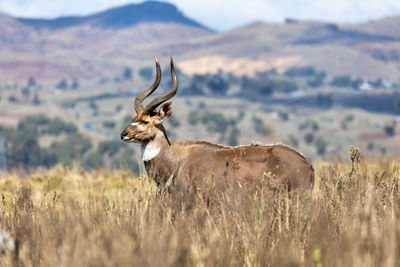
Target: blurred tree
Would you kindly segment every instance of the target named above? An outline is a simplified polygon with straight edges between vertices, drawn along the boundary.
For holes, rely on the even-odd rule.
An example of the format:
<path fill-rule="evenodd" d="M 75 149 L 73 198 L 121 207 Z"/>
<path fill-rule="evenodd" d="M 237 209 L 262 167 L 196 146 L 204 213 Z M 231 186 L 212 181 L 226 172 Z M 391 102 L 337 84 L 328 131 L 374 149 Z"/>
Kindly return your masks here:
<path fill-rule="evenodd" d="M 34 78 L 32 77 L 31 76 L 28 80 L 27 85 L 27 87 L 35 86 L 37 84 Z"/>
<path fill-rule="evenodd" d="M 139 172 L 139 164 L 137 160 L 135 159 L 134 154 L 134 150 L 130 149 L 126 149 L 121 153 L 123 154 L 112 162 L 112 166 L 119 169 L 125 169 L 130 170 L 135 173 L 137 174 L 141 174 Z"/>
<path fill-rule="evenodd" d="M 347 129 L 347 125 L 351 122 L 353 121 L 354 117 L 354 116 L 350 114 L 346 116 L 341 122 L 341 128 L 343 129 Z"/>
<path fill-rule="evenodd" d="M 180 123 L 180 121 L 174 116 L 170 116 L 167 121 L 169 124 L 170 125 L 173 127 L 179 127 Z"/>
<path fill-rule="evenodd" d="M 115 128 L 116 125 L 114 121 L 111 121 L 107 120 L 109 121 L 105 121 L 104 120 L 103 125 L 105 128 L 109 128 L 110 129 Z"/>
<path fill-rule="evenodd" d="M 69 87 L 68 86 L 66 79 L 63 79 L 59 81 L 59 82 L 56 86 L 56 88 L 63 90 L 65 90 Z"/>
<path fill-rule="evenodd" d="M 31 89 L 28 87 L 24 87 L 21 89 L 21 93 L 25 99 L 28 99 L 29 98 L 31 93 Z"/>
<path fill-rule="evenodd" d="M 182 94 L 185 95 L 203 95 L 205 94 L 206 82 L 206 76 L 197 74 L 193 76 L 190 81 L 189 86 L 182 89 Z"/>
<path fill-rule="evenodd" d="M 72 109 L 76 107 L 77 102 L 74 100 L 69 100 L 71 101 L 66 101 L 61 103 L 62 107 L 65 108 L 70 108 Z"/>
<path fill-rule="evenodd" d="M 11 168 L 20 168 L 22 167 L 26 169 L 37 166 L 40 162 L 41 156 L 41 150 L 36 135 L 31 135 L 24 132 L 17 131 L 12 135 L 11 141 L 7 150 L 8 154 L 7 156 L 9 164 Z"/>
<path fill-rule="evenodd" d="M 217 94 L 218 95 L 225 95 L 227 90 L 229 89 L 229 83 L 223 79 L 225 78 L 222 77 L 222 73 L 218 73 L 214 75 L 212 75 L 208 78 L 207 85 L 213 93 Z"/>
<path fill-rule="evenodd" d="M 285 111 L 279 111 L 278 114 L 279 118 L 284 121 L 287 121 L 289 118 L 289 113 Z"/>
<path fill-rule="evenodd" d="M 199 117 L 197 113 L 197 111 L 190 111 L 189 115 L 188 116 L 188 120 L 189 124 L 194 125 L 196 125 L 198 122 L 200 118 Z"/>
<path fill-rule="evenodd" d="M 304 139 L 307 144 L 311 144 L 314 140 L 314 134 L 310 132 L 308 134 L 307 132 L 304 136 Z"/>
<path fill-rule="evenodd" d="M 342 87 L 352 87 L 352 79 L 350 75 L 341 75 L 333 77 L 331 81 L 330 80 L 330 84 L 331 86 Z"/>
<path fill-rule="evenodd" d="M 206 106 L 205 102 L 201 101 L 199 102 L 197 107 L 199 108 L 197 109 L 205 109 L 206 107 Z"/>
<path fill-rule="evenodd" d="M 374 143 L 371 141 L 369 141 L 367 146 L 367 150 L 370 151 L 372 151 L 374 148 Z"/>
<path fill-rule="evenodd" d="M 78 133 L 67 136 L 64 140 L 55 142 L 51 144 L 50 148 L 47 149 L 48 153 L 52 153 L 57 158 L 57 162 L 66 165 L 71 165 L 75 161 L 80 161 L 83 159 L 83 155 L 92 147 L 92 145 L 89 139 L 85 137 Z"/>
<path fill-rule="evenodd" d="M 289 144 L 295 147 L 298 147 L 299 145 L 299 141 L 296 136 L 295 136 L 291 134 L 288 136 L 289 141 L 288 142 Z"/>
<path fill-rule="evenodd" d="M 39 166 L 50 167 L 57 163 L 70 164 L 74 161 L 82 161 L 84 154 L 90 149 L 91 145 L 90 140 L 77 133 L 77 128 L 74 124 L 65 122 L 58 118 L 51 119 L 43 115 L 37 115 L 33 116 L 29 116 L 22 120 L 20 120 L 16 129 L 10 128 L 0 128 L 0 135 L 5 137 L 8 140 L 7 145 L 7 157 L 11 168 L 23 168 L 27 169 Z M 46 148 L 40 147 L 39 142 L 39 137 L 43 137 L 48 134 L 53 135 L 59 135 L 64 132 L 66 135 L 65 139 L 59 139 Z"/>
<path fill-rule="evenodd" d="M 255 132 L 261 135 L 266 136 L 270 136 L 272 133 L 272 128 L 264 124 L 264 123 L 260 118 L 254 117 L 253 116 L 252 122 L 253 120 L 253 125 Z"/>
<path fill-rule="evenodd" d="M 123 107 L 121 104 L 119 104 L 115 107 L 115 111 L 118 113 L 120 113 L 122 111 Z"/>
<path fill-rule="evenodd" d="M 239 122 L 245 117 L 245 113 L 242 109 L 238 114 L 237 118 L 236 119 L 237 122 Z"/>
<path fill-rule="evenodd" d="M 79 88 L 80 84 L 79 86 L 79 81 L 76 79 L 75 79 L 72 81 L 71 88 L 75 90 Z"/>
<path fill-rule="evenodd" d="M 17 103 L 18 101 L 17 97 L 14 95 L 10 95 L 8 99 L 9 102 L 12 103 Z"/>
<path fill-rule="evenodd" d="M 396 121 L 394 121 L 390 124 L 386 124 L 384 127 L 384 131 L 387 136 L 394 136 L 396 132 Z"/>
<path fill-rule="evenodd" d="M 40 105 L 41 102 L 38 96 L 38 94 L 39 93 L 35 92 L 33 100 L 33 104 L 36 105 Z"/>
<path fill-rule="evenodd" d="M 103 166 L 103 159 L 102 154 L 100 154 L 97 152 L 92 152 L 84 159 L 83 164 L 86 169 L 92 169 L 94 168 Z"/>
<path fill-rule="evenodd" d="M 93 100 L 92 99 L 89 103 L 89 107 L 94 111 L 97 111 L 98 110 L 98 106 L 96 102 Z"/>
<path fill-rule="evenodd" d="M 326 77 L 326 73 L 324 72 L 320 72 L 308 78 L 307 79 L 307 85 L 313 88 L 319 87 L 323 85 Z"/>
<path fill-rule="evenodd" d="M 317 74 L 316 70 L 311 66 L 302 66 L 300 67 L 293 67 L 284 72 L 284 76 L 285 75 L 289 77 L 304 77 L 313 76 Z"/>
<path fill-rule="evenodd" d="M 126 114 L 122 120 L 122 126 L 124 127 L 131 123 L 132 121 L 132 116 L 128 114 L 127 116 Z"/>
<path fill-rule="evenodd" d="M 152 80 L 153 76 L 153 69 L 149 67 L 146 67 L 139 70 L 139 75 L 142 79 L 147 80 Z"/>
<path fill-rule="evenodd" d="M 231 146 L 236 146 L 238 145 L 238 141 L 240 136 L 240 130 L 235 126 L 233 127 L 232 127 L 227 138 L 228 144 Z"/>
<path fill-rule="evenodd" d="M 397 114 L 400 114 L 400 97 L 399 97 L 395 99 L 394 104 L 394 109 Z"/>
<path fill-rule="evenodd" d="M 331 95 L 319 93 L 316 97 L 316 104 L 321 107 L 330 108 L 333 104 L 333 99 Z"/>
<path fill-rule="evenodd" d="M 199 116 L 199 118 L 202 123 L 203 124 L 208 126 L 209 130 L 215 132 L 224 134 L 229 126 L 234 124 L 235 123 L 235 119 L 231 119 L 225 118 L 223 114 L 220 113 L 206 112 Z"/>
<path fill-rule="evenodd" d="M 101 155 L 107 155 L 111 157 L 117 153 L 121 148 L 123 144 L 124 143 L 112 141 L 102 141 L 101 143 L 100 141 L 97 151 L 98 151 L 97 153 Z"/>
<path fill-rule="evenodd" d="M 78 130 L 76 126 L 72 123 L 67 123 L 65 122 L 61 119 L 57 117 L 51 120 L 49 120 L 48 124 L 44 127 L 42 128 L 41 132 L 42 134 L 57 135 L 64 133 L 68 135 L 77 133 Z"/>
<path fill-rule="evenodd" d="M 132 78 L 132 69 L 129 67 L 125 67 L 123 71 L 122 77 L 126 80 L 131 80 Z"/>
<path fill-rule="evenodd" d="M 326 149 L 328 144 L 324 139 L 320 137 L 320 138 L 317 139 L 315 143 L 317 151 L 318 154 L 320 155 L 324 155 L 326 153 Z"/>
<path fill-rule="evenodd" d="M 246 96 L 255 97 L 264 96 L 268 96 L 270 95 L 274 92 L 274 88 L 270 86 L 272 85 L 266 83 L 259 79 L 253 79 L 247 77 L 247 76 L 243 76 L 241 80 L 241 89 L 242 95 Z"/>

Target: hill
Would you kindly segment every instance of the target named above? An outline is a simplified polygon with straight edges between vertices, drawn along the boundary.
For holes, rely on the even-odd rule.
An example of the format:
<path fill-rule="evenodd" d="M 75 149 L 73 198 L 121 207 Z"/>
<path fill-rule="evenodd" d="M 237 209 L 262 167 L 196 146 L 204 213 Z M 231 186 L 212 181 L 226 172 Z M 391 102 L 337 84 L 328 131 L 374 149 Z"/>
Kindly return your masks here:
<path fill-rule="evenodd" d="M 73 16 L 61 17 L 53 19 L 43 19 L 21 18 L 17 18 L 18 21 L 26 25 L 38 28 L 46 28 L 55 29 L 66 28 L 85 24 L 89 24 L 96 27 L 111 28 L 117 28 L 128 27 L 139 23 L 150 22 L 154 22 L 177 23 L 189 26 L 202 28 L 206 29 L 201 24 L 185 16 L 173 5 L 165 2 L 151 1 L 147 1 L 142 3 L 125 5 L 87 16 Z"/>
<path fill-rule="evenodd" d="M 400 22 L 400 17 L 391 17 L 362 24 L 339 24 L 316 21 L 297 21 L 289 20 L 285 23 L 274 23 L 257 22 L 226 32 L 216 33 L 184 15 L 178 8 L 171 4 L 153 1 L 127 5 L 86 16 L 65 17 L 53 19 L 40 19 L 14 18 L 0 14 L 0 80 L 15 81 L 32 77 L 42 80 L 57 80 L 64 78 L 98 79 L 102 76 L 112 77 L 119 73 L 126 66 L 134 66 L 139 68 L 153 64 L 151 58 L 158 56 L 163 63 L 172 55 L 183 72 L 188 74 L 214 72 L 221 70 L 239 75 L 253 75 L 257 72 L 275 69 L 280 73 L 293 66 L 311 66 L 327 73 L 329 77 L 346 74 L 368 79 L 385 78 L 397 81 L 400 74 L 400 36 L 397 30 Z"/>
<path fill-rule="evenodd" d="M 214 72 L 220 69 L 238 74 L 249 74 L 274 68 L 281 72 L 292 66 L 300 66 L 311 65 L 326 72 L 330 75 L 351 74 L 362 77 L 389 77 L 397 80 L 399 74 L 400 37 L 395 30 L 380 31 L 366 30 L 376 28 L 381 22 L 373 22 L 363 25 L 343 25 L 313 21 L 306 21 L 297 23 L 275 24 L 258 22 L 224 33 L 208 37 L 206 41 L 199 41 L 195 46 L 201 42 L 200 48 L 190 52 L 190 56 L 182 63 L 187 73 L 206 72 Z M 385 20 L 398 20 L 398 18 L 389 18 Z"/>
<path fill-rule="evenodd" d="M 139 4 L 131 4 L 83 17 L 67 17 L 52 19 L 41 19 L 15 18 L 0 13 L 0 79 L 13 82 L 33 77 L 42 80 L 55 80 L 72 77 L 88 79 L 98 79 L 104 72 L 108 75 L 119 72 L 125 66 L 134 64 L 133 60 L 152 58 L 156 55 L 163 56 L 163 46 L 178 43 L 184 43 L 189 39 L 202 37 L 215 33 L 197 22 L 184 16 L 181 11 L 171 4 L 153 1 L 149 1 Z"/>
<path fill-rule="evenodd" d="M 400 33 L 398 29 L 399 29 L 400 25 L 400 16 L 391 16 L 393 17 L 388 17 L 366 23 L 361 24 L 357 25 L 348 25 L 349 29 L 354 29 L 366 32 L 373 34 L 382 34 L 395 37 L 400 38 Z"/>

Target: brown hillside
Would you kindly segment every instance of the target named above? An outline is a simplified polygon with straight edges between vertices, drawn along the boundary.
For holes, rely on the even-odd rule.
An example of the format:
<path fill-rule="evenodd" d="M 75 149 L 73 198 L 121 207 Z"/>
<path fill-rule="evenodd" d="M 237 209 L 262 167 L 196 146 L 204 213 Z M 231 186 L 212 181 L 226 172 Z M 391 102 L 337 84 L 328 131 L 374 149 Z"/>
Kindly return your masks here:
<path fill-rule="evenodd" d="M 326 71 L 329 75 L 350 74 L 367 78 L 384 77 L 395 79 L 399 76 L 400 40 L 395 35 L 377 34 L 370 32 L 364 32 L 360 29 L 346 26 L 317 22 L 303 22 L 290 24 L 277 24 L 255 23 L 226 33 L 210 36 L 205 40 L 200 41 L 202 46 L 191 44 L 195 47 L 199 47 L 185 56 L 183 64 L 187 73 L 200 72 L 214 72 L 220 69 L 240 74 L 258 71 L 265 71 L 275 67 L 278 71 L 283 71 L 289 67 L 303 65 L 311 65 L 319 69 Z"/>
<path fill-rule="evenodd" d="M 310 65 L 327 72 L 329 76 L 348 74 L 366 78 L 386 77 L 397 80 L 400 75 L 400 36 L 397 30 L 400 22 L 400 17 L 393 17 L 360 25 L 341 25 L 312 21 L 282 24 L 274 24 L 258 22 L 225 33 L 215 33 L 207 29 L 173 22 L 148 22 L 120 28 L 108 28 L 96 27 L 90 24 L 81 24 L 60 29 L 40 28 L 25 25 L 6 15 L 0 15 L 0 79 L 10 81 L 26 79 L 32 76 L 38 79 L 56 80 L 62 78 L 87 78 L 98 79 L 100 75 L 111 76 L 121 72 L 124 66 L 140 67 L 144 64 L 152 64 L 151 58 L 158 56 L 162 59 L 171 55 L 177 58 L 176 62 L 181 69 L 188 74 L 214 72 L 220 69 L 242 75 L 251 75 L 259 71 L 265 71 L 274 68 L 281 72 L 293 66 Z"/>

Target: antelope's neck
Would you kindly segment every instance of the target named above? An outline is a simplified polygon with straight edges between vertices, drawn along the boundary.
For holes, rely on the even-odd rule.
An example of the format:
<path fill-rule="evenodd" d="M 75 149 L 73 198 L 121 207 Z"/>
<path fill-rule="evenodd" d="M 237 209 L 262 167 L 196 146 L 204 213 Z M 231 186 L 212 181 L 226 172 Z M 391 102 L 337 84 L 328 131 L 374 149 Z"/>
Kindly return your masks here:
<path fill-rule="evenodd" d="M 142 157 L 145 167 L 148 176 L 152 179 L 157 182 L 158 185 L 162 187 L 168 184 L 168 180 L 176 176 L 179 169 L 181 159 L 182 155 L 177 155 L 177 153 L 174 144 L 170 145 L 164 138 L 164 142 L 154 142 L 158 140 L 156 140 L 142 145 Z"/>
<path fill-rule="evenodd" d="M 153 142 L 150 142 L 146 144 L 142 144 L 141 147 L 142 160 L 145 162 L 151 161 L 152 160 L 159 155 L 160 152 L 162 147 L 158 144 Z"/>
<path fill-rule="evenodd" d="M 162 130 L 157 132 L 154 139 L 147 143 L 141 144 L 142 159 L 145 163 L 148 162 L 152 161 L 156 158 L 162 156 L 160 155 L 164 154 L 170 150 L 170 144 L 166 136 L 165 130 L 164 130 L 162 126 Z"/>

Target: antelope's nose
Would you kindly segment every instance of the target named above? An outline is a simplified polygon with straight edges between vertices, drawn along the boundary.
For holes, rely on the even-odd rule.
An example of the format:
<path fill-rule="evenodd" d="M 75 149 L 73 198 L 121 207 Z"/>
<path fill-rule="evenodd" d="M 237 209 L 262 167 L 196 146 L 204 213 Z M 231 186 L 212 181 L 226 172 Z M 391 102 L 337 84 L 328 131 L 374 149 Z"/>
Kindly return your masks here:
<path fill-rule="evenodd" d="M 123 141 L 124 137 L 126 137 L 128 133 L 127 132 L 125 129 L 121 134 L 120 136 Z"/>

